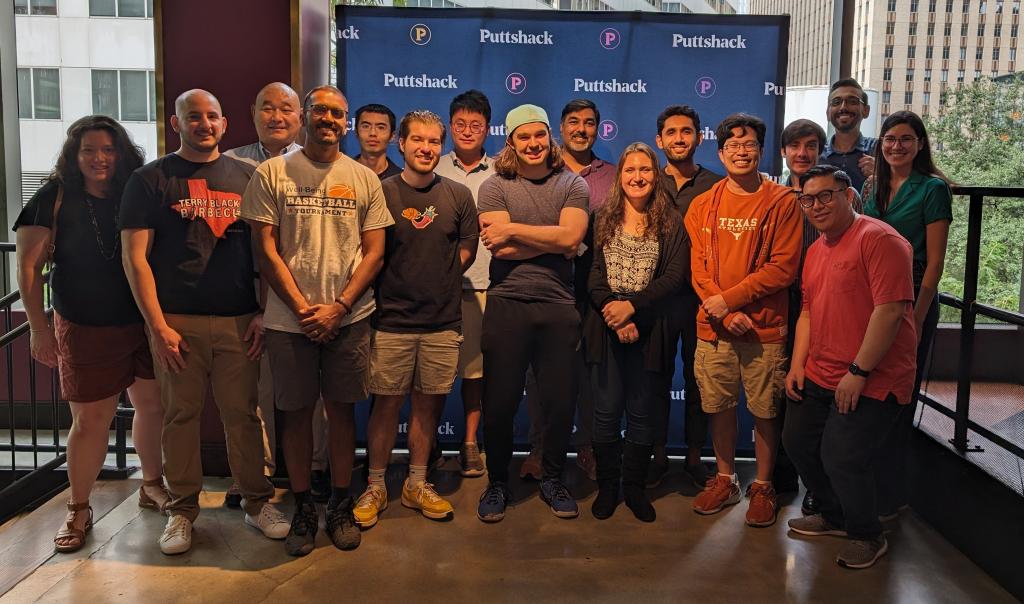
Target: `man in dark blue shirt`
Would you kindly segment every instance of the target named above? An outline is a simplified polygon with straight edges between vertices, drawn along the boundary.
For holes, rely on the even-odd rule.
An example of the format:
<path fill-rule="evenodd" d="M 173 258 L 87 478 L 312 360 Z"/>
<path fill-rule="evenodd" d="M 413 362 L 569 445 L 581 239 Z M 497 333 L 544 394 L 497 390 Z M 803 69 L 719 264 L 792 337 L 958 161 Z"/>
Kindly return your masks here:
<path fill-rule="evenodd" d="M 861 123 L 869 114 L 870 108 L 867 95 L 859 83 L 851 78 L 837 80 L 831 87 L 826 111 L 829 123 L 834 127 L 835 133 L 827 142 L 822 152 L 819 163 L 834 165 L 849 175 L 856 191 L 860 192 L 865 181 L 874 174 L 874 155 L 877 138 L 862 136 L 860 129 Z"/>

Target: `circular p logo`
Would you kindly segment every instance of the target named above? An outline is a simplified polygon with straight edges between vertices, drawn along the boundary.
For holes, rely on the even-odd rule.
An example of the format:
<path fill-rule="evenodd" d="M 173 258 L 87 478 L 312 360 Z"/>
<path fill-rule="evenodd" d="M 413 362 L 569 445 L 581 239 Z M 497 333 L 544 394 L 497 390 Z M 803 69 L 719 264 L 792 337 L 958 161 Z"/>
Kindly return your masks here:
<path fill-rule="evenodd" d="M 606 28 L 600 32 L 600 37 L 599 41 L 602 47 L 608 50 L 614 49 L 618 47 L 621 41 L 621 34 L 616 28 Z"/>
<path fill-rule="evenodd" d="M 618 133 L 618 126 L 613 120 L 603 120 L 598 126 L 598 136 L 604 141 L 611 141 L 615 139 Z"/>
<path fill-rule="evenodd" d="M 525 77 L 522 73 L 513 72 L 508 75 L 505 82 L 506 88 L 511 94 L 515 94 L 517 95 L 523 93 L 526 89 L 527 82 Z"/>
<path fill-rule="evenodd" d="M 429 43 L 431 38 L 431 32 L 429 27 L 424 24 L 415 24 L 410 29 L 410 39 L 417 45 L 425 45 Z"/>
<path fill-rule="evenodd" d="M 715 94 L 716 88 L 716 83 L 710 76 L 705 76 L 698 79 L 695 84 L 695 91 L 701 98 L 709 98 Z"/>

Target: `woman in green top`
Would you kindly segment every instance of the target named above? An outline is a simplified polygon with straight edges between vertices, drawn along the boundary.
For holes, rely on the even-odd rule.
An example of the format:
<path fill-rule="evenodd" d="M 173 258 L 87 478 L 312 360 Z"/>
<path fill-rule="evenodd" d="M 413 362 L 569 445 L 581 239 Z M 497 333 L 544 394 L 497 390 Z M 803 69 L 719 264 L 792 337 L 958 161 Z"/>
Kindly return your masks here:
<path fill-rule="evenodd" d="M 926 360 L 938 323 L 937 287 L 943 271 L 949 227 L 952 220 L 951 193 L 946 177 L 934 165 L 927 133 L 920 117 L 911 111 L 897 111 L 884 120 L 878 140 L 881 152 L 876 159 L 873 190 L 869 193 L 865 184 L 864 213 L 888 223 L 909 241 L 913 248 L 913 275 L 915 295 L 914 317 L 919 339 L 915 391 L 919 392 Z M 914 405 L 906 410 L 893 433 L 892 458 L 883 464 L 884 471 L 875 470 L 879 476 L 879 509 L 886 515 L 892 515 L 907 502 L 904 492 L 905 445 L 911 431 Z"/>

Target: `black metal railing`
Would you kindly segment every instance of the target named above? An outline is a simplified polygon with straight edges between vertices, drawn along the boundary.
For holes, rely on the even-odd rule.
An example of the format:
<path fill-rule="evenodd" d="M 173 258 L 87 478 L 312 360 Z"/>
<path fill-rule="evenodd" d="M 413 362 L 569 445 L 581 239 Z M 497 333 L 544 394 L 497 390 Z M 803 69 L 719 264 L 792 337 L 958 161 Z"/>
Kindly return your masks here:
<path fill-rule="evenodd" d="M 971 406 L 971 382 L 974 371 L 976 327 L 977 317 L 985 317 L 1010 325 L 1024 328 L 1024 314 L 982 303 L 977 300 L 981 249 L 983 211 L 985 198 L 1024 198 L 1024 187 L 994 187 L 954 186 L 953 195 L 968 197 L 968 223 L 962 298 L 946 293 L 940 293 L 939 298 L 941 304 L 960 310 L 959 333 L 959 356 L 956 374 L 956 393 L 955 406 L 951 409 L 923 391 L 918 394 L 919 401 L 953 420 L 954 430 L 949 442 L 961 455 L 982 450 L 970 444 L 967 434 L 971 431 L 1019 458 L 1024 459 L 1024 447 L 1011 441 L 995 431 L 972 420 L 970 416 Z"/>
<path fill-rule="evenodd" d="M 0 299 L 0 313 L 3 319 L 3 333 L 0 337 L 0 346 L 6 371 L 6 399 L 1 402 L 0 422 L 6 423 L 7 436 L 0 441 L 0 522 L 24 509 L 47 499 L 67 485 L 66 471 L 61 469 L 66 463 L 66 441 L 62 431 L 70 425 L 70 415 L 66 401 L 61 401 L 57 370 L 37 363 L 31 356 L 28 344 L 30 325 L 14 306 L 21 300 L 20 292 L 9 285 L 11 261 L 15 252 L 15 244 L 3 242 L 0 246 L 4 295 Z M 127 455 L 135 451 L 127 444 L 127 428 L 134 414 L 123 393 L 113 422 L 114 442 L 107 451 L 115 454 L 115 467 L 105 467 L 101 475 L 105 478 L 125 478 L 134 470 L 128 466 Z M 44 397 L 39 396 L 39 375 L 47 375 Z M 48 315 L 52 315 L 47 285 L 44 298 Z"/>

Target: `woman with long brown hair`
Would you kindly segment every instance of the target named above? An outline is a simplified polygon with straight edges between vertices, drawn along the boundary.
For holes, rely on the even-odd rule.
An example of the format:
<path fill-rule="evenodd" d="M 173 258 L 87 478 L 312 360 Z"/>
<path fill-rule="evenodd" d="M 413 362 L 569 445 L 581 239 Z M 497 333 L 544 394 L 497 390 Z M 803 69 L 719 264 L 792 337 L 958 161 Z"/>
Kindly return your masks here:
<path fill-rule="evenodd" d="M 937 288 L 943 272 L 949 229 L 952 219 L 952 197 L 947 178 L 934 164 L 928 136 L 922 119 L 911 111 L 896 111 L 883 121 L 880 131 L 873 189 L 866 183 L 864 213 L 887 223 L 907 239 L 913 248 L 913 276 L 915 299 L 913 315 L 918 337 L 917 364 L 913 404 L 904 409 L 895 429 L 883 445 L 890 459 L 879 472 L 878 481 L 879 510 L 884 517 L 891 518 L 909 501 L 905 485 L 906 448 L 911 433 L 917 394 L 920 389 L 925 365 L 939 319 Z"/>
<path fill-rule="evenodd" d="M 654 441 L 655 423 L 666 413 L 676 348 L 671 309 L 689 276 L 689 250 L 682 221 L 663 187 L 658 157 L 648 145 L 634 142 L 625 149 L 619 160 L 615 182 L 605 204 L 597 211 L 592 230 L 593 261 L 588 282 L 590 304 L 584 319 L 583 336 L 594 399 L 594 442 L 599 490 L 591 511 L 598 520 L 611 517 L 618 503 L 620 479 L 625 502 L 639 520 L 650 522 L 657 516 L 645 493 L 645 479 Z M 626 417 L 625 443 L 621 437 L 622 414 Z"/>
<path fill-rule="evenodd" d="M 127 388 L 135 413 L 131 438 L 142 464 L 143 484 L 139 492 L 139 505 L 163 511 L 169 497 L 162 480 L 160 443 L 163 413 L 142 318 L 134 302 L 121 264 L 120 237 L 116 224 L 121 194 L 129 175 L 144 162 L 143 154 L 118 122 L 106 116 L 86 116 L 71 125 L 55 167 L 47 181 L 24 208 L 15 223 L 19 285 L 31 331 L 31 355 L 40 362 L 59 369 L 62 395 L 68 400 L 73 421 L 67 440 L 67 463 L 71 494 L 67 504 L 68 514 L 53 542 L 58 553 L 80 550 L 93 521 L 88 497 L 107 453 L 110 425 L 118 404 L 118 395 Z M 43 266 L 51 261 L 50 281 L 54 311 L 52 326 L 43 307 Z"/>

